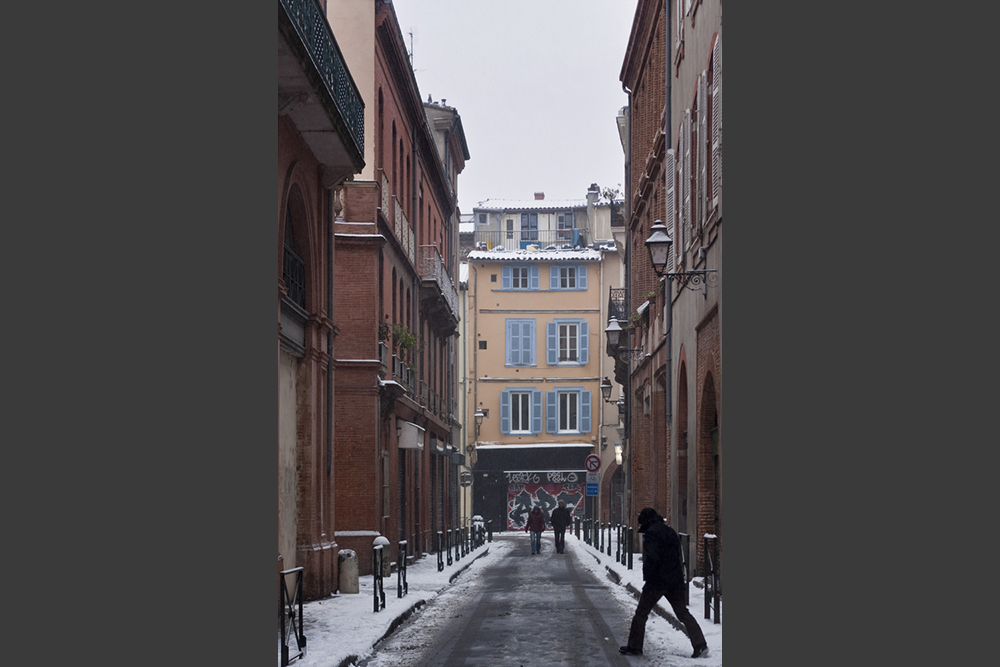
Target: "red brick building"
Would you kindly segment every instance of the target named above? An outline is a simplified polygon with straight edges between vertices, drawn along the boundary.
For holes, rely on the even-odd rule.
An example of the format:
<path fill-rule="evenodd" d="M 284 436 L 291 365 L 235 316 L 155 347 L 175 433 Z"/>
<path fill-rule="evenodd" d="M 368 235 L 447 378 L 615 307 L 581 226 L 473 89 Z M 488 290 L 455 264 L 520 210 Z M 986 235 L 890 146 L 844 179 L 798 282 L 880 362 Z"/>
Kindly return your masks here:
<path fill-rule="evenodd" d="M 359 91 L 347 71 L 334 34 L 324 16 L 322 4 L 312 0 L 279 0 L 278 43 L 278 195 L 277 256 L 278 260 L 279 490 L 279 571 L 304 567 L 304 597 L 311 600 L 336 592 L 338 580 L 333 461 L 334 433 L 332 420 L 334 371 L 331 365 L 337 324 L 334 309 L 333 190 L 364 167 L 364 107 Z"/>
<path fill-rule="evenodd" d="M 631 491 L 631 516 L 644 506 L 655 506 L 678 531 L 692 536 L 689 557 L 700 573 L 704 559 L 704 535 L 714 535 L 722 547 L 722 163 L 721 64 L 722 4 L 720 0 L 639 0 L 620 76 L 629 95 L 626 182 L 628 218 L 627 293 L 619 320 L 629 334 L 628 347 L 649 354 L 616 363 L 616 380 L 628 388 L 628 469 Z M 655 272 L 645 243 L 655 222 L 662 221 L 673 243 L 665 279 Z"/>
<path fill-rule="evenodd" d="M 335 444 L 337 544 L 357 551 L 360 573 L 370 573 L 372 542 L 379 535 L 390 539 L 389 557 L 396 561 L 403 540 L 411 557 L 438 551 L 437 535 L 458 527 L 458 466 L 464 461 L 457 435 L 455 340 L 459 319 L 456 285 L 458 239 L 457 178 L 469 156 L 459 113 L 444 103 L 422 102 L 392 3 L 346 0 L 327 6 L 331 24 L 351 26 L 341 43 L 347 62 L 365 101 L 365 168 L 359 176 L 344 185 L 335 204 L 337 347 L 335 357 Z"/>

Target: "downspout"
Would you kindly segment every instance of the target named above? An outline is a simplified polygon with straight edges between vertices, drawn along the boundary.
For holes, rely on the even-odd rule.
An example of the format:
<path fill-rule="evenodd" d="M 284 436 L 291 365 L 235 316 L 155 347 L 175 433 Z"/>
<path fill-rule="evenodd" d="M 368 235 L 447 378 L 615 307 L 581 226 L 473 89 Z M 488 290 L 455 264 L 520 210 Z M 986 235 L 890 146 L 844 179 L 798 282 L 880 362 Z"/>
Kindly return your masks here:
<path fill-rule="evenodd" d="M 626 189 L 625 200 L 627 219 L 625 242 L 625 300 L 626 308 L 630 306 L 631 280 L 631 245 L 629 237 L 631 233 L 632 200 L 631 196 L 632 138 L 632 93 L 623 82 L 622 87 L 628 98 L 628 138 L 627 162 L 625 172 L 625 185 Z M 628 455 L 625 465 L 625 483 L 624 487 L 628 496 L 623 502 L 623 521 L 631 526 L 632 508 L 632 459 L 631 424 L 631 401 L 632 395 L 631 382 L 632 370 L 630 360 L 628 366 L 627 384 L 624 394 L 625 415 L 624 424 L 624 438 L 626 442 Z M 634 549 L 634 541 L 630 548 Z"/>
<path fill-rule="evenodd" d="M 666 369 L 665 396 L 666 409 L 665 416 L 668 433 L 672 425 L 672 384 L 673 380 L 672 371 L 672 305 L 673 297 L 672 280 L 668 277 L 665 287 L 665 319 L 666 323 L 665 340 L 665 365 Z M 667 178 L 673 178 L 674 174 L 667 174 L 666 163 L 666 151 L 672 147 L 671 132 L 672 132 L 671 75 L 672 66 L 671 41 L 672 28 L 670 6 L 670 0 L 665 0 L 665 19 L 666 23 L 665 50 L 667 55 L 665 73 L 665 146 L 664 163 L 665 185 Z"/>
<path fill-rule="evenodd" d="M 330 477 L 332 470 L 333 419 L 334 402 L 334 391 L 333 372 L 334 368 L 333 347 L 333 276 L 334 232 L 333 201 L 333 189 L 327 189 L 327 207 L 328 229 L 327 239 L 328 247 L 327 296 L 328 317 L 330 321 L 330 327 L 327 333 L 327 350 L 328 356 L 327 385 L 328 409 L 326 429 L 326 441 L 327 477 Z"/>

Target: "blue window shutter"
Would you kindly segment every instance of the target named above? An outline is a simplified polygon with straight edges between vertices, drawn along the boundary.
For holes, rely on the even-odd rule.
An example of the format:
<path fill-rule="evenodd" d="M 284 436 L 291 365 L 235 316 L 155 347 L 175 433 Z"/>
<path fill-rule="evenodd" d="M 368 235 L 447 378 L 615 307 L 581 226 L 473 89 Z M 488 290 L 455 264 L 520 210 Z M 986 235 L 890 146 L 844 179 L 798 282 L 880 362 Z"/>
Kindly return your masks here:
<path fill-rule="evenodd" d="M 535 320 L 529 320 L 524 323 L 523 327 L 525 330 L 525 337 L 524 348 L 522 352 L 522 358 L 524 365 L 535 366 L 536 347 Z"/>
<path fill-rule="evenodd" d="M 557 433 L 557 397 L 555 391 L 546 391 L 546 415 L 547 427 L 546 429 L 548 433 Z"/>
<path fill-rule="evenodd" d="M 506 434 L 510 434 L 510 394 L 509 390 L 501 390 L 500 413 L 500 428 L 502 433 Z"/>
<path fill-rule="evenodd" d="M 554 266 L 550 266 L 550 289 L 554 290 L 559 289 L 560 285 L 559 279 L 560 277 L 559 270 L 558 266 L 552 265 Z"/>
<path fill-rule="evenodd" d="M 581 432 L 586 433 L 591 431 L 591 391 L 580 391 L 580 428 Z"/>
<path fill-rule="evenodd" d="M 587 289 L 587 265 L 581 265 L 577 267 L 577 287 L 581 289 Z"/>
<path fill-rule="evenodd" d="M 529 288 L 535 290 L 540 289 L 539 267 L 536 265 L 531 265 L 529 272 Z"/>
<path fill-rule="evenodd" d="M 515 345 L 519 346 L 520 339 L 516 331 L 519 327 L 517 322 L 508 320 L 506 324 L 506 357 L 505 361 L 506 365 L 512 365 L 518 362 L 520 358 L 520 352 L 515 350 Z"/>
<path fill-rule="evenodd" d="M 542 416 L 543 412 L 542 405 L 542 392 L 538 390 L 532 390 L 532 424 L 531 426 L 532 434 L 536 435 L 542 432 Z"/>
<path fill-rule="evenodd" d="M 581 365 L 587 365 L 589 358 L 589 322 L 581 320 L 578 326 L 579 334 L 579 359 Z"/>
<path fill-rule="evenodd" d="M 547 363 L 550 365 L 556 365 L 558 362 L 557 324 L 553 322 L 547 322 Z"/>
<path fill-rule="evenodd" d="M 512 274 L 510 266 L 502 266 L 502 289 L 511 289 L 512 283 Z"/>

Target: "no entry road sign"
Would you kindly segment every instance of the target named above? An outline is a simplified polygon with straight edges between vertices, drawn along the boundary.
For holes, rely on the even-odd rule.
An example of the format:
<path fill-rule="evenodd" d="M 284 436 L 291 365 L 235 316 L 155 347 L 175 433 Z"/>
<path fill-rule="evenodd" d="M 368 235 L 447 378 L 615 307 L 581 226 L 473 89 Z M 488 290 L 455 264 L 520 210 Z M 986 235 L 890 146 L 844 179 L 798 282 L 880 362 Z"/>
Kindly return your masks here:
<path fill-rule="evenodd" d="M 600 458 L 593 454 L 591 454 L 586 457 L 585 462 L 585 466 L 586 470 L 592 472 L 600 470 Z"/>

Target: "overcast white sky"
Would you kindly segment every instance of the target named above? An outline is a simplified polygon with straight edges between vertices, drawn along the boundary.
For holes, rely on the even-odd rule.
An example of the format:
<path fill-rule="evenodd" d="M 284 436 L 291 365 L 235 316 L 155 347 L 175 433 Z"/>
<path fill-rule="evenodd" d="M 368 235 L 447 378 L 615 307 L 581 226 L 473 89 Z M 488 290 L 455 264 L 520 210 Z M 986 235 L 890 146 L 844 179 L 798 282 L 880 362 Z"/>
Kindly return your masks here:
<path fill-rule="evenodd" d="M 546 199 L 582 199 L 591 183 L 612 187 L 624 184 L 624 157 L 616 123 L 617 111 L 628 103 L 619 78 L 636 4 L 633 0 L 394 0 L 394 6 L 408 50 L 412 33 L 413 68 L 423 100 L 445 101 L 460 113 L 471 157 L 458 181 L 459 207 L 467 215 L 478 202 L 489 198 L 532 199 L 535 192 L 544 192 Z"/>

